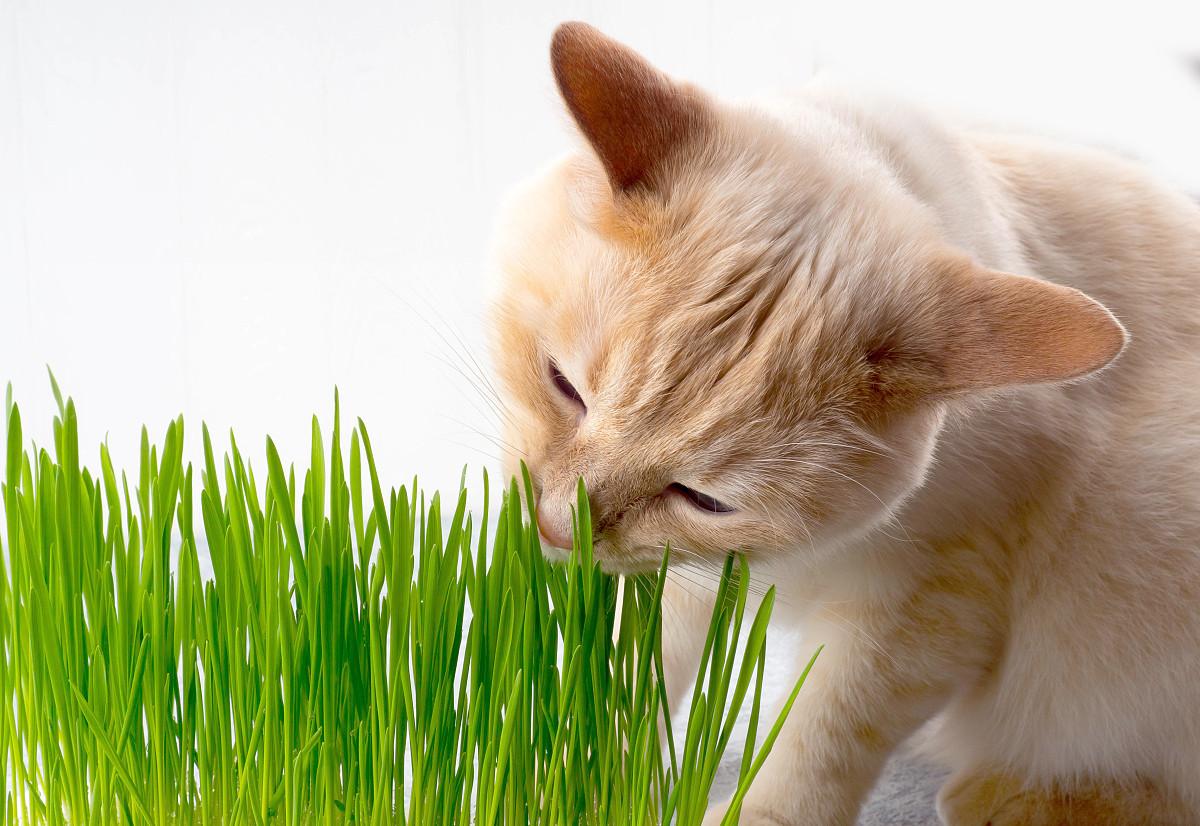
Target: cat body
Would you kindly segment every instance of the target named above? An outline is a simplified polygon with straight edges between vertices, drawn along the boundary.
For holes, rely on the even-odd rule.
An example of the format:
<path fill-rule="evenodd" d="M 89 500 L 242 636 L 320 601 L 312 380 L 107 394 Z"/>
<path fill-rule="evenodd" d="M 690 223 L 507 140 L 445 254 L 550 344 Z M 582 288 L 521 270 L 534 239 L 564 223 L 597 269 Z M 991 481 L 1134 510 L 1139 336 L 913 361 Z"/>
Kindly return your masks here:
<path fill-rule="evenodd" d="M 728 548 L 744 549 L 757 576 L 778 586 L 778 615 L 802 627 L 805 650 L 790 653 L 800 665 L 817 642 L 826 646 L 742 811 L 742 824 L 850 823 L 891 751 L 919 731 L 922 746 L 954 769 L 937 803 L 946 823 L 1200 823 L 1200 225 L 1200 208 L 1111 155 L 1013 136 L 961 130 L 905 105 L 815 84 L 791 98 L 731 106 L 667 78 L 628 50 L 580 23 L 556 33 L 551 65 L 586 146 L 543 172 L 513 196 L 497 238 L 496 358 L 514 423 L 505 437 L 526 455 L 539 495 L 539 520 L 549 545 L 566 543 L 574 479 L 584 477 L 592 500 L 598 558 L 617 571 L 650 568 L 669 539 L 683 567 L 666 595 L 664 652 L 670 694 L 684 692 L 710 607 L 699 581 Z"/>

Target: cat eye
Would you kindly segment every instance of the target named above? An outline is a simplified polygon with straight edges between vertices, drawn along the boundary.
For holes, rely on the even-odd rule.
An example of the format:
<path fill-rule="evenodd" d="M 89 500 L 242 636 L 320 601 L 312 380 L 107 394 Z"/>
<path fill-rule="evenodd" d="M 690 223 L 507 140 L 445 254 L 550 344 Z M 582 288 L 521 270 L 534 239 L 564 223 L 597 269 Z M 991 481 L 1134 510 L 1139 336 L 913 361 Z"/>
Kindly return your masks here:
<path fill-rule="evenodd" d="M 727 513 L 734 512 L 734 508 L 709 495 L 700 492 L 678 483 L 672 483 L 667 489 L 682 496 L 696 509 L 710 513 Z"/>
<path fill-rule="evenodd" d="M 551 379 L 556 389 L 565 397 L 577 405 L 586 413 L 587 407 L 578 391 L 564 375 L 553 360 L 549 360 L 549 370 Z"/>

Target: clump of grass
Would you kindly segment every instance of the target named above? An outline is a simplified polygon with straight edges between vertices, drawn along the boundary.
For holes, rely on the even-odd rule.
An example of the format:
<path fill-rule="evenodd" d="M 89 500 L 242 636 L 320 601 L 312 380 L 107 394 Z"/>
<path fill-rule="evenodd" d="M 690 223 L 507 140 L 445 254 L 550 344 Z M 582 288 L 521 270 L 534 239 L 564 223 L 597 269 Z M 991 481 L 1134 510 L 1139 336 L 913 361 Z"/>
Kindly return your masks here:
<path fill-rule="evenodd" d="M 661 602 L 664 574 L 623 580 L 603 573 L 592 560 L 586 495 L 579 491 L 574 550 L 569 564 L 551 567 L 540 554 L 528 478 L 501 493 L 498 518 L 469 513 L 465 489 L 447 503 L 412 486 L 385 488 L 361 420 L 350 432 L 347 452 L 337 403 L 328 441 L 314 416 L 308 469 L 285 467 L 270 439 L 258 477 L 232 438 L 220 464 L 205 428 L 200 472 L 184 462 L 184 422 L 172 421 L 158 447 L 143 428 L 138 476 L 118 475 L 103 445 L 96 474 L 81 464 L 75 406 L 54 388 L 59 405 L 51 451 L 26 448 L 18 408 L 6 397 L 7 456 L 2 494 L 6 530 L 0 550 L 0 823 L 128 823 L 699 824 L 739 710 L 750 698 L 752 719 L 736 799 L 740 800 L 771 745 L 804 677 L 761 744 L 756 746 L 772 591 L 750 617 L 746 564 L 730 559 L 725 568 L 682 744 L 671 739 L 661 681 Z M 207 546 L 213 577 L 202 576 L 200 558 Z"/>

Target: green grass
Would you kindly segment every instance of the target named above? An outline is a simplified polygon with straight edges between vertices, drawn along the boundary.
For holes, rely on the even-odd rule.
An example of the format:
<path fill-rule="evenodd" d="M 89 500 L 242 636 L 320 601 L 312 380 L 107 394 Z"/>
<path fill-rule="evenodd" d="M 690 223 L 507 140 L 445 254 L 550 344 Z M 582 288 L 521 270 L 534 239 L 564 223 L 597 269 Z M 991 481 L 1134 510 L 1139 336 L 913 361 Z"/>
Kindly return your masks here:
<path fill-rule="evenodd" d="M 448 501 L 381 480 L 362 421 L 345 437 L 336 404 L 328 440 L 314 417 L 308 469 L 285 466 L 270 439 L 257 474 L 232 438 L 220 463 L 206 428 L 200 469 L 184 463 L 184 422 L 172 421 L 158 446 L 143 428 L 137 477 L 119 474 L 101 445 L 96 473 L 82 466 L 75 407 L 54 388 L 59 407 L 51 451 L 26 446 L 18 408 L 6 397 L 7 452 L 3 490 L 4 530 L 0 560 L 0 823 L 228 823 L 699 824 L 739 709 L 750 702 L 751 722 L 738 788 L 744 794 L 797 694 L 762 738 L 758 733 L 771 591 L 750 611 L 746 565 L 731 557 L 725 567 L 683 742 L 661 742 L 661 574 L 619 580 L 593 564 L 586 497 L 580 489 L 573 559 L 560 567 L 543 561 L 532 519 L 530 482 L 512 483 L 499 495 L 498 516 L 469 513 L 465 489 Z M 211 557 L 212 579 L 200 574 L 201 534 Z"/>

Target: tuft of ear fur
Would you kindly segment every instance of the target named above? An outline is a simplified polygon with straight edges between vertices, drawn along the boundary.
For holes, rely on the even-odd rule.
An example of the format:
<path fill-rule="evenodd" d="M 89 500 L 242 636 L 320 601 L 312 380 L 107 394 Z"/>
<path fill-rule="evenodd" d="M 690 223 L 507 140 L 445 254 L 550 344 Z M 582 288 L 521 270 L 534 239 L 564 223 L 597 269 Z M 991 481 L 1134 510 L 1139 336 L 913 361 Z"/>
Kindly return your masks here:
<path fill-rule="evenodd" d="M 581 21 L 561 24 L 553 35 L 550 52 L 552 67 L 558 88 L 574 120 L 601 160 L 614 191 L 620 192 L 649 184 L 669 156 L 706 129 L 712 118 L 709 104 L 697 89 L 676 83 L 635 52 Z"/>
<path fill-rule="evenodd" d="M 934 359 L 944 392 L 970 391 L 1016 385 L 1067 381 L 1082 377 L 1109 365 L 1124 348 L 1127 338 L 1125 329 L 1109 310 L 1078 290 L 1027 276 L 1014 275 L 961 263 L 950 272 L 939 352 Z"/>

